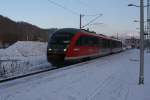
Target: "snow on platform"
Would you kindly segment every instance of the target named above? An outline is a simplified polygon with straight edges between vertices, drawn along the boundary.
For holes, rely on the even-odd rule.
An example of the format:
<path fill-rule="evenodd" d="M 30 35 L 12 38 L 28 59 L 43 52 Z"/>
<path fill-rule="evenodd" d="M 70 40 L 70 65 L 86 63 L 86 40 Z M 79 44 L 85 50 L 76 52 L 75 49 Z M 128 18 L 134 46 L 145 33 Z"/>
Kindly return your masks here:
<path fill-rule="evenodd" d="M 150 68 L 150 64 L 149 60 L 150 58 L 150 54 L 145 53 L 145 84 L 143 85 L 138 85 L 139 63 L 139 51 L 137 50 L 129 50 L 124 52 L 97 59 L 90 61 L 85 64 L 80 64 L 69 66 L 65 68 L 59 69 L 55 71 L 44 73 L 40 75 L 30 77 L 13 81 L 11 82 L 0 84 L 0 100 L 150 100 L 150 78 L 149 80 L 150 72 L 149 74 Z"/>

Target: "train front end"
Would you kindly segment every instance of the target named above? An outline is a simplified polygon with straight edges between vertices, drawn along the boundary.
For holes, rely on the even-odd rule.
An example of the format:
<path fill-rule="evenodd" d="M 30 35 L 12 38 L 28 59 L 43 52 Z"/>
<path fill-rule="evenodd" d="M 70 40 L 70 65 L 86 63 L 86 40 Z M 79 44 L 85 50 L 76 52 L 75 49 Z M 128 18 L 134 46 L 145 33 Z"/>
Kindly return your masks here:
<path fill-rule="evenodd" d="M 66 54 L 68 48 L 72 38 L 73 37 L 75 32 L 71 29 L 63 29 L 59 30 L 53 33 L 51 37 L 50 35 L 50 37 L 47 48 L 47 59 L 51 64 L 56 65 L 64 63 L 64 61 Z"/>

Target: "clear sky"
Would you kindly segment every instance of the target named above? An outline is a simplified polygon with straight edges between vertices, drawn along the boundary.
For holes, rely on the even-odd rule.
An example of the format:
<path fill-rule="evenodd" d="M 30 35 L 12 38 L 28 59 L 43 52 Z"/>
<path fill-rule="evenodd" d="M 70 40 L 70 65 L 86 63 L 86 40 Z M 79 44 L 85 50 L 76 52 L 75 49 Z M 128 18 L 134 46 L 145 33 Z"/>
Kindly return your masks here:
<path fill-rule="evenodd" d="M 79 28 L 79 14 L 85 14 L 89 15 L 94 14 L 98 14 L 102 13 L 104 15 L 94 22 L 99 23 L 104 23 L 100 25 L 92 25 L 88 26 L 90 29 L 96 31 L 96 32 L 105 34 L 110 35 L 114 34 L 119 33 L 119 35 L 136 35 L 138 30 L 136 30 L 136 27 L 139 27 L 139 23 L 134 23 L 133 20 L 135 19 L 139 19 L 139 8 L 135 7 L 130 7 L 126 6 L 130 3 L 133 3 L 137 5 L 139 5 L 139 0 L 50 0 L 50 1 L 46 0 L 0 0 L 0 14 L 7 17 L 11 18 L 12 20 L 19 21 L 24 21 L 38 26 L 42 28 L 55 28 L 55 27 L 59 28 L 70 27 Z M 83 24 L 85 24 L 89 21 L 95 17 L 90 17 L 86 16 L 84 17 L 83 18 Z M 53 1 L 71 10 L 73 12 L 71 12 L 60 7 L 50 2 Z"/>

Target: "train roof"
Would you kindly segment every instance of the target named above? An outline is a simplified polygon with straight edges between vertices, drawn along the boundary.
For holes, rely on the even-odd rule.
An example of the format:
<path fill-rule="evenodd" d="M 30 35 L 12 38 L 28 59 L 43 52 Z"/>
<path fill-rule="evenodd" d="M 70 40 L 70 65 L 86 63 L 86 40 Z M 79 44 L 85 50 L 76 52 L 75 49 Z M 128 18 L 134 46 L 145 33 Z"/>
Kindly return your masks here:
<path fill-rule="evenodd" d="M 110 37 L 102 34 L 97 34 L 94 32 L 93 32 L 83 29 L 69 28 L 63 28 L 56 31 L 57 32 L 66 32 L 70 33 L 75 34 L 79 32 L 83 32 L 88 34 L 97 36 L 107 39 L 116 41 L 120 41 L 120 42 L 122 41 L 115 38 Z"/>
<path fill-rule="evenodd" d="M 75 34 L 80 31 L 80 29 L 70 28 L 62 28 L 64 29 L 60 29 L 55 32 L 66 32 L 70 33 Z"/>
<path fill-rule="evenodd" d="M 83 29 L 70 28 L 63 28 L 56 31 L 57 32 L 63 32 L 74 33 L 74 34 L 78 32 L 91 33 L 97 34 L 95 33 L 97 32 L 90 31 Z"/>

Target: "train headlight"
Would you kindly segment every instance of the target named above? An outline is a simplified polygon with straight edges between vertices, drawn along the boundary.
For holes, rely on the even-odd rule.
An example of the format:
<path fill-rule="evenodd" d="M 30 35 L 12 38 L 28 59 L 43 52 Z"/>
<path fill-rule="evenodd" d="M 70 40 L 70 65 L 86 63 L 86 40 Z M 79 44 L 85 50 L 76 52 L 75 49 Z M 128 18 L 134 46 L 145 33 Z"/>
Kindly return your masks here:
<path fill-rule="evenodd" d="M 64 49 L 65 52 L 67 49 Z"/>
<path fill-rule="evenodd" d="M 52 49 L 50 48 L 47 50 L 52 51 Z"/>

